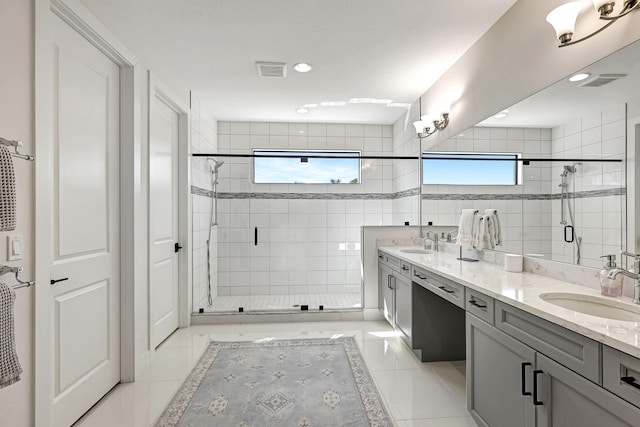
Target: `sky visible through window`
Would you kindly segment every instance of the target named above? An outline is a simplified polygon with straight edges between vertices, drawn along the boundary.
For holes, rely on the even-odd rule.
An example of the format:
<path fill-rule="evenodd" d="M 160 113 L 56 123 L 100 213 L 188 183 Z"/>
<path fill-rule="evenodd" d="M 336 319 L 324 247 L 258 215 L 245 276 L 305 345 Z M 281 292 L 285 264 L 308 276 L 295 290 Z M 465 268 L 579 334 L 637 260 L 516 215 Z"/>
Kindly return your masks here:
<path fill-rule="evenodd" d="M 452 153 L 423 153 L 423 184 L 458 185 L 516 185 L 517 167 L 517 154 L 499 154 L 477 153 L 466 154 Z M 469 157 L 473 158 L 496 159 L 512 159 L 512 161 L 499 160 L 495 161 L 487 160 L 462 160 Z M 435 160 L 442 157 L 449 158 L 456 158 L 453 160 Z"/>
<path fill-rule="evenodd" d="M 360 167 L 359 152 L 291 151 L 278 151 L 254 150 L 254 154 L 281 155 L 285 157 L 254 158 L 254 183 L 302 183 L 307 184 L 360 183 Z M 339 159 L 307 158 L 307 162 L 301 162 L 300 158 L 315 155 L 330 155 L 351 156 L 355 159 Z"/>

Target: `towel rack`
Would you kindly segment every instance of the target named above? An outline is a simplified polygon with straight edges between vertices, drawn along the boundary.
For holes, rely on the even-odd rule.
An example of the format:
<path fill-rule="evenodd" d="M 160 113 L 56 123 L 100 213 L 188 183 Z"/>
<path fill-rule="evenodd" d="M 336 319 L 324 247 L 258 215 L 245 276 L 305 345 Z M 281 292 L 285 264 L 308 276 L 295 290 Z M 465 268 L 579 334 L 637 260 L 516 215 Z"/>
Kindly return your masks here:
<path fill-rule="evenodd" d="M 14 157 L 30 161 L 35 161 L 35 156 L 23 154 L 18 151 L 19 147 L 23 147 L 23 143 L 21 141 L 13 140 L 8 140 L 4 138 L 0 137 L 0 144 L 10 147 L 14 147 L 15 152 L 10 154 Z"/>
<path fill-rule="evenodd" d="M 14 273 L 16 280 L 18 284 L 13 286 L 14 289 L 17 289 L 30 286 L 35 285 L 35 282 L 29 281 L 24 281 L 20 279 L 19 274 L 24 271 L 24 267 L 12 267 L 0 264 L 0 275 L 2 275 L 10 273 Z"/>

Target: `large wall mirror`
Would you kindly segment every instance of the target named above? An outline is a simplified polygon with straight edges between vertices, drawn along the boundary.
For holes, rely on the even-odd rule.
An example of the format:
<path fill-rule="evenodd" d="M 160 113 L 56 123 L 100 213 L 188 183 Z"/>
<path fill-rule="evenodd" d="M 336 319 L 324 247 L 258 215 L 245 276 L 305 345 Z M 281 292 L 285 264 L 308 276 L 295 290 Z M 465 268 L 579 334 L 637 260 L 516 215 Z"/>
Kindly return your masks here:
<path fill-rule="evenodd" d="M 635 224 L 635 149 L 637 138 L 635 130 L 640 124 L 640 41 L 629 46 L 576 73 L 586 74 L 583 80 L 575 81 L 563 80 L 503 111 L 452 138 L 432 146 L 425 142 L 423 148 L 429 157 L 448 156 L 448 161 L 430 160 L 424 164 L 423 193 L 423 222 L 445 225 L 457 224 L 461 209 L 498 209 L 504 239 L 496 250 L 593 267 L 601 267 L 603 254 L 618 254 L 622 249 L 636 251 Z M 496 156 L 516 155 L 519 160 L 492 159 Z M 464 156 L 471 156 L 474 160 L 464 160 Z M 466 179 L 455 182 L 456 177 Z"/>

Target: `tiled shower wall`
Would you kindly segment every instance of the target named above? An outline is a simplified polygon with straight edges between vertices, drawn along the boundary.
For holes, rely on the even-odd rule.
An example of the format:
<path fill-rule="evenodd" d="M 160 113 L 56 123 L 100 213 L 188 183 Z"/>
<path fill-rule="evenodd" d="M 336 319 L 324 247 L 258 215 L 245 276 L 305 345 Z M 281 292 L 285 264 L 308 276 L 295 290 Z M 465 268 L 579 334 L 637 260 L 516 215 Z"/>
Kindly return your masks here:
<path fill-rule="evenodd" d="M 577 235 L 582 237 L 581 251 L 582 255 L 581 265 L 596 267 L 603 265 L 599 257 L 605 254 L 618 254 L 624 240 L 624 225 L 622 221 L 624 210 L 624 196 L 619 194 L 619 190 L 625 186 L 624 163 L 584 163 L 576 166 L 577 172 L 569 175 L 572 179 L 569 189 L 577 193 L 598 191 L 602 193 L 596 197 L 579 197 L 571 200 L 575 207 L 575 218 Z M 552 153 L 554 158 L 580 159 L 589 158 L 612 159 L 624 159 L 625 153 L 626 139 L 625 135 L 626 127 L 624 104 L 592 115 L 580 118 L 552 129 Z M 569 262 L 575 262 L 576 252 L 574 244 L 563 242 L 563 227 L 560 223 L 560 200 L 554 200 L 552 212 L 552 243 L 553 259 Z M 554 164 L 551 173 L 555 184 L 559 184 L 563 166 L 573 164 L 572 162 Z M 560 189 L 556 185 L 552 185 L 553 193 L 559 193 Z M 570 224 L 569 215 L 565 210 L 567 220 Z"/>
<path fill-rule="evenodd" d="M 495 186 L 423 185 L 423 225 L 431 221 L 435 225 L 457 227 L 461 209 L 477 209 L 481 212 L 489 208 L 498 210 L 504 243 L 495 249 L 512 253 L 523 253 L 523 228 L 529 251 L 550 256 L 550 224 L 551 200 L 527 200 L 526 194 L 537 195 L 551 192 L 550 163 L 534 162 L 523 167 L 522 186 Z M 548 158 L 551 152 L 551 133 L 550 129 L 473 127 L 429 149 L 429 151 L 459 152 L 512 153 L 521 153 L 523 157 L 536 158 Z"/>
<path fill-rule="evenodd" d="M 361 184 L 253 184 L 252 179 L 252 160 L 248 158 L 219 158 L 226 163 L 220 170 L 218 246 L 218 295 L 277 295 L 290 294 L 361 293 L 360 252 L 360 226 L 365 225 L 386 225 L 392 222 L 392 164 L 387 160 L 361 160 Z M 251 154 L 254 148 L 308 150 L 320 149 L 339 150 L 359 150 L 364 155 L 392 155 L 392 126 L 329 124 L 238 122 L 218 122 L 219 153 Z M 257 246 L 255 239 L 257 227 Z"/>
<path fill-rule="evenodd" d="M 403 225 L 407 222 L 411 225 L 418 225 L 418 204 L 419 160 L 393 160 L 393 191 L 395 196 L 393 200 L 393 225 Z M 420 151 L 420 142 L 416 135 L 413 122 L 419 119 L 419 102 L 415 102 L 406 115 L 401 116 L 393 125 L 393 156 L 417 156 Z"/>
<path fill-rule="evenodd" d="M 192 190 L 191 194 L 192 214 L 192 270 L 193 294 L 192 299 L 194 310 L 207 305 L 207 245 L 211 198 L 205 193 L 211 190 L 210 175 L 207 162 L 204 158 L 191 158 L 191 178 Z M 198 99 L 192 95 L 190 120 L 191 142 L 191 153 L 215 153 L 217 149 L 217 124 L 211 113 L 201 107 Z M 211 275 L 212 295 L 216 296 L 217 276 L 217 237 L 214 228 L 211 245 Z M 193 192 L 193 186 L 203 190 Z"/>

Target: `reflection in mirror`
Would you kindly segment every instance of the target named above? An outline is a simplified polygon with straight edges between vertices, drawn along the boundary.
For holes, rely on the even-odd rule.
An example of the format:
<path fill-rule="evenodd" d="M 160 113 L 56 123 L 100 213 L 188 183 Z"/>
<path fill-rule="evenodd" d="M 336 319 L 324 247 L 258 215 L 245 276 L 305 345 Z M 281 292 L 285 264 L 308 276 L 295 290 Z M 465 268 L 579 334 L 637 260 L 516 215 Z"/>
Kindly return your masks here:
<path fill-rule="evenodd" d="M 498 209 L 505 237 L 503 245 L 498 250 L 593 267 L 602 267 L 601 255 L 617 254 L 628 246 L 626 241 L 627 177 L 624 161 L 634 149 L 635 134 L 627 143 L 627 109 L 640 112 L 637 89 L 640 85 L 640 41 L 580 71 L 588 77 L 580 81 L 563 80 L 448 140 L 429 148 L 428 153 L 512 153 L 533 161 L 520 163 L 520 178 L 515 185 L 482 185 L 485 174 L 478 172 L 475 167 L 468 167 L 457 172 L 473 176 L 477 185 L 423 185 L 423 222 L 431 221 L 444 225 L 456 224 L 462 208 Z"/>

